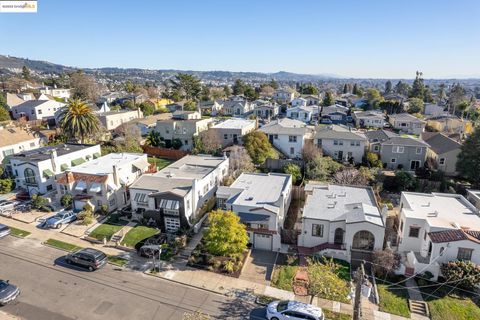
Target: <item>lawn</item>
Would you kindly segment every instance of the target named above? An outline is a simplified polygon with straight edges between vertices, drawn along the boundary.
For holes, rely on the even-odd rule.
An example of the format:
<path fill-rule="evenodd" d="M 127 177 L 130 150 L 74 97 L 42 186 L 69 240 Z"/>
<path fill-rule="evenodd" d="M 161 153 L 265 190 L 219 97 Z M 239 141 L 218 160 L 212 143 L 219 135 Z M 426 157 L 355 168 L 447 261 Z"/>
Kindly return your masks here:
<path fill-rule="evenodd" d="M 406 289 L 401 286 L 397 286 L 387 287 L 387 284 L 382 283 L 378 280 L 377 285 L 380 302 L 379 306 L 379 310 L 385 312 L 409 318 L 410 316 L 410 312 L 408 302 L 408 293 Z"/>
<path fill-rule="evenodd" d="M 274 271 L 273 273 L 272 280 L 272 286 L 273 286 L 280 289 L 292 291 L 293 290 L 292 286 L 292 282 L 298 267 L 297 265 L 289 265 L 285 266 L 277 266 Z"/>
<path fill-rule="evenodd" d="M 12 227 L 8 227 L 10 228 L 10 233 L 11 235 L 19 237 L 24 238 L 31 234 L 30 232 L 23 230 Z"/>
<path fill-rule="evenodd" d="M 81 249 L 81 247 L 68 243 L 59 240 L 51 239 L 47 239 L 49 240 L 45 241 L 45 244 L 62 250 L 70 252 L 76 251 L 80 249 Z"/>
<path fill-rule="evenodd" d="M 109 241 L 113 235 L 125 226 L 128 222 L 111 218 L 105 222 L 100 225 L 92 231 L 89 235 L 91 237 L 101 241 L 105 238 Z"/>
<path fill-rule="evenodd" d="M 331 320 L 351 320 L 353 316 L 345 314 L 332 311 L 331 311 L 327 309 L 322 309 L 326 319 Z"/>
<path fill-rule="evenodd" d="M 155 163 L 157 167 L 157 170 L 160 170 L 169 165 L 172 161 L 168 159 L 160 158 L 148 157 L 148 162 L 151 163 Z"/>
<path fill-rule="evenodd" d="M 128 231 L 127 233 L 123 239 L 121 243 L 123 245 L 129 247 L 135 247 L 136 244 L 142 240 L 150 237 L 158 233 L 159 232 L 157 229 L 143 226 L 137 226 Z"/>
<path fill-rule="evenodd" d="M 457 320 L 480 319 L 480 308 L 475 303 L 470 296 L 465 296 L 462 292 L 457 290 L 457 293 L 450 293 L 451 287 L 445 286 L 434 292 L 439 287 L 428 287 L 422 289 L 423 296 L 428 305 L 432 320 Z M 433 293 L 436 297 L 427 295 L 429 293 Z"/>
<path fill-rule="evenodd" d="M 128 262 L 128 260 L 124 258 L 116 256 L 108 255 L 108 262 L 115 265 L 122 267 Z"/>

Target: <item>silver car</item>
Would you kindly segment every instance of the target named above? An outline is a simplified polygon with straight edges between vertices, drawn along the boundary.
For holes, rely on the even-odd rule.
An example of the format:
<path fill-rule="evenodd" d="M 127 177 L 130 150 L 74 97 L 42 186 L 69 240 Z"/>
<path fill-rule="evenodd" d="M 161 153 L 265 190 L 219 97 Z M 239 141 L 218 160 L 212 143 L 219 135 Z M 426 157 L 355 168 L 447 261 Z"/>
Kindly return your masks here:
<path fill-rule="evenodd" d="M 11 302 L 17 298 L 20 293 L 20 291 L 18 287 L 14 285 L 10 284 L 8 280 L 6 281 L 0 280 L 0 305 L 5 305 Z"/>
<path fill-rule="evenodd" d="M 3 224 L 0 224 L 0 239 L 10 234 L 11 231 L 9 227 Z"/>
<path fill-rule="evenodd" d="M 282 301 L 274 301 L 267 305 L 267 319 L 272 320 L 306 320 L 323 320 L 324 318 L 323 313 L 321 308 L 308 304 L 303 303 L 296 301 L 291 301 L 286 300 Z"/>

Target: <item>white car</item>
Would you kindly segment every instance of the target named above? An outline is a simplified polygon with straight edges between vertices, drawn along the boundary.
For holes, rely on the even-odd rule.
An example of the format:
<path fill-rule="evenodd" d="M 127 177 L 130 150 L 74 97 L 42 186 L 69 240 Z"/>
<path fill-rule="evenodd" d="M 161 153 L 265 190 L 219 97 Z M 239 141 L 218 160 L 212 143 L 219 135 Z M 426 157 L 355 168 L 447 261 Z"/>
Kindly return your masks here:
<path fill-rule="evenodd" d="M 302 303 L 297 301 L 290 301 L 287 300 L 283 301 L 274 301 L 267 305 L 267 319 L 272 320 L 306 320 L 324 320 L 322 309 L 309 304 Z"/>
<path fill-rule="evenodd" d="M 0 212 L 6 212 L 13 211 L 17 205 L 22 204 L 18 201 L 15 201 L 1 200 L 0 203 Z"/>

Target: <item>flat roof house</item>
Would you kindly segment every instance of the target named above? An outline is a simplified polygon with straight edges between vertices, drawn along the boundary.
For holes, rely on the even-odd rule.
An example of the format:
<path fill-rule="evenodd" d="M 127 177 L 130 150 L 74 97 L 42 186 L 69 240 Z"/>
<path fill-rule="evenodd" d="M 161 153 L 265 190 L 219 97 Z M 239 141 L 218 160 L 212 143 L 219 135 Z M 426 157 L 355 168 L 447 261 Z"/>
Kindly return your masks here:
<path fill-rule="evenodd" d="M 298 239 L 299 255 L 305 255 L 318 254 L 325 255 L 349 261 L 369 255 L 375 250 L 381 250 L 383 246 L 385 229 L 385 219 L 386 209 L 380 210 L 372 188 L 368 187 L 352 186 L 314 183 L 310 183 L 305 186 L 306 198 L 302 213 L 302 228 Z"/>
<path fill-rule="evenodd" d="M 391 125 L 395 129 L 399 130 L 404 133 L 419 135 L 425 130 L 426 122 L 410 114 L 406 113 L 402 113 L 398 114 L 392 114 L 388 116 L 389 120 L 388 120 Z"/>
<path fill-rule="evenodd" d="M 164 232 L 175 233 L 181 228 L 189 228 L 199 216 L 199 210 L 203 204 L 212 198 L 224 177 L 228 174 L 229 160 L 225 157 L 215 157 L 208 155 L 188 155 L 164 168 L 155 174 L 144 174 L 129 188 L 132 207 L 135 216 L 154 220 Z"/>
<path fill-rule="evenodd" d="M 242 137 L 256 129 L 256 121 L 240 118 L 231 118 L 212 126 L 209 130 L 214 131 L 218 138 L 222 143 L 222 147 L 224 147 L 234 144 L 232 145 L 242 144 Z"/>
<path fill-rule="evenodd" d="M 223 186 L 218 189 L 217 194 L 217 204 L 219 208 L 233 211 L 239 216 L 241 221 L 246 224 L 250 242 L 255 249 L 281 251 L 281 245 L 280 232 L 291 201 L 292 178 L 290 174 L 270 173 L 266 174 L 260 173 L 242 173 L 230 187 Z"/>
<path fill-rule="evenodd" d="M 321 126 L 317 128 L 314 138 L 314 144 L 319 148 L 321 148 L 324 154 L 329 156 L 336 160 L 344 162 L 347 161 L 357 163 L 361 163 L 365 152 L 366 144 L 367 140 L 364 134 L 351 128 L 337 125 L 331 125 L 327 126 Z"/>
<path fill-rule="evenodd" d="M 404 254 L 403 262 L 405 275 L 411 275 L 421 272 L 430 271 L 434 276 L 434 280 L 439 276 L 441 264 L 453 260 L 470 260 L 477 264 L 480 264 L 480 219 L 478 209 L 462 196 L 455 194 L 402 192 L 400 206 L 398 236 L 398 251 Z"/>
<path fill-rule="evenodd" d="M 43 194 L 55 191 L 55 175 L 59 174 L 71 168 L 86 162 L 101 157 L 101 152 L 100 145 L 70 144 L 61 144 L 54 146 L 49 146 L 23 152 L 10 157 L 8 166 L 10 170 L 15 178 L 16 186 L 25 190 L 31 195 L 39 193 Z"/>
<path fill-rule="evenodd" d="M 78 211 L 82 210 L 86 203 L 91 205 L 94 210 L 100 209 L 104 205 L 108 205 L 108 212 L 127 206 L 130 202 L 128 187 L 141 175 L 148 170 L 149 166 L 146 154 L 126 153 L 111 153 L 71 168 L 64 172 L 56 175 L 57 193 L 58 199 L 67 194 L 73 195 L 73 208 Z"/>

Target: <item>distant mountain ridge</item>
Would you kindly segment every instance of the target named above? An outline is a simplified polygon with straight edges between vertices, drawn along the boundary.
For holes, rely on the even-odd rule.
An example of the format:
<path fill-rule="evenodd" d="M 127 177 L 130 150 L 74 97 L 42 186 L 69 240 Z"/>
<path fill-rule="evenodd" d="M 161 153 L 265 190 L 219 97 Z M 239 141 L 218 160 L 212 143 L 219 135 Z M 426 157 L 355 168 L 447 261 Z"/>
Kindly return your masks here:
<path fill-rule="evenodd" d="M 231 79 L 235 78 L 246 79 L 268 80 L 272 78 L 279 81 L 316 81 L 340 78 L 331 74 L 326 75 L 318 74 L 320 75 L 300 74 L 283 71 L 272 73 L 250 72 L 216 71 L 217 70 L 209 71 L 181 70 L 171 69 L 160 70 L 154 69 L 126 68 L 113 67 L 91 68 L 85 68 L 66 66 L 45 61 L 27 59 L 4 55 L 0 55 L 0 69 L 5 69 L 9 70 L 16 69 L 20 69 L 24 66 L 39 73 L 54 73 L 58 74 L 81 69 L 88 73 L 100 73 L 116 75 L 121 74 L 142 75 L 149 74 L 151 75 L 156 74 L 165 76 L 172 75 L 179 72 L 191 73 L 196 75 L 203 79 Z"/>

